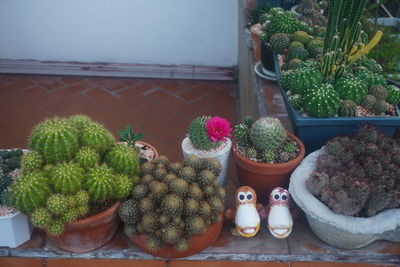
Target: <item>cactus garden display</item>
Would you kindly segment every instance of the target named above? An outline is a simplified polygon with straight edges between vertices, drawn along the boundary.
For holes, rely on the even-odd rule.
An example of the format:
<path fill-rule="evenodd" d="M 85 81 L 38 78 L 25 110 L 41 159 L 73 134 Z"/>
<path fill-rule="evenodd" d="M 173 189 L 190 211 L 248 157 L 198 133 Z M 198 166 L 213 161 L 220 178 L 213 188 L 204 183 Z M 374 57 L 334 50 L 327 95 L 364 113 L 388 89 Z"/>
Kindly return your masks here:
<path fill-rule="evenodd" d="M 51 235 L 56 236 L 62 234 L 67 224 L 100 212 L 106 209 L 116 201 L 125 199 L 138 181 L 139 163 L 138 153 L 130 147 L 116 144 L 113 135 L 102 125 L 83 115 L 76 115 L 68 118 L 55 117 L 47 119 L 35 126 L 29 137 L 29 152 L 24 154 L 21 161 L 23 175 L 10 188 L 10 198 L 13 206 L 29 216 L 33 225 L 44 230 Z"/>
<path fill-rule="evenodd" d="M 399 159 L 400 151 L 400 146 L 398 142 L 382 133 L 372 126 L 366 125 L 361 128 L 353 137 L 343 136 L 334 138 L 327 143 L 324 150 L 324 154 L 320 155 L 317 161 L 316 169 L 307 180 L 307 187 L 311 193 L 317 197 L 331 209 L 336 213 L 350 216 L 363 217 L 368 217 L 373 216 L 386 209 L 400 208 L 400 182 L 398 178 L 400 174 L 400 163 Z"/>
<path fill-rule="evenodd" d="M 183 163 L 177 162 L 170 162 L 166 156 L 160 156 L 157 160 L 143 164 L 142 169 L 141 182 L 134 187 L 130 199 L 123 202 L 119 209 L 120 219 L 125 223 L 124 230 L 128 237 L 141 234 L 146 236 L 146 248 L 151 251 L 158 251 L 167 246 L 171 246 L 178 251 L 187 251 L 191 237 L 200 235 L 206 232 L 207 227 L 220 221 L 224 206 L 225 193 L 224 189 L 216 184 L 216 178 L 221 171 L 221 163 L 215 159 L 201 159 L 192 154 L 187 157 Z"/>
<path fill-rule="evenodd" d="M 237 145 L 236 150 L 245 157 L 258 162 L 271 163 L 277 163 L 286 162 L 295 158 L 298 156 L 300 150 L 295 141 L 288 136 L 279 119 L 270 117 L 264 117 L 254 121 L 251 117 L 247 117 L 244 122 L 235 126 L 233 132 Z"/>

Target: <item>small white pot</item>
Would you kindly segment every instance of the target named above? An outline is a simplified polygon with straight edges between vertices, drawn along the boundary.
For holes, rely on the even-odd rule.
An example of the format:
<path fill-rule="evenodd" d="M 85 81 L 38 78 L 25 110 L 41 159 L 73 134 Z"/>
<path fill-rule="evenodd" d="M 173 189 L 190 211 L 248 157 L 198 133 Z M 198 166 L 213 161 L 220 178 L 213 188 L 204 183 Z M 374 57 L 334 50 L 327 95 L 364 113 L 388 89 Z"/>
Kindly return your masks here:
<path fill-rule="evenodd" d="M 193 147 L 189 138 L 185 137 L 182 142 L 181 148 L 182 147 L 183 156 L 186 158 L 186 156 L 190 154 L 194 154 L 200 158 L 215 158 L 219 160 L 221 162 L 222 170 L 220 174 L 216 179 L 216 183 L 221 186 L 223 186 L 227 173 L 229 157 L 232 144 L 231 140 L 228 138 L 226 142 L 226 144 L 224 148 L 214 153 L 210 153 L 206 151 L 202 151 L 196 150 Z"/>
<path fill-rule="evenodd" d="M 17 213 L 12 214 L 8 216 L 0 216 L 0 227 L 1 231 L 0 240 L 0 246 L 6 246 L 12 248 L 14 248 L 22 244 L 27 241 L 31 238 L 32 230 L 31 224 L 29 222 L 27 216 L 18 211 Z"/>

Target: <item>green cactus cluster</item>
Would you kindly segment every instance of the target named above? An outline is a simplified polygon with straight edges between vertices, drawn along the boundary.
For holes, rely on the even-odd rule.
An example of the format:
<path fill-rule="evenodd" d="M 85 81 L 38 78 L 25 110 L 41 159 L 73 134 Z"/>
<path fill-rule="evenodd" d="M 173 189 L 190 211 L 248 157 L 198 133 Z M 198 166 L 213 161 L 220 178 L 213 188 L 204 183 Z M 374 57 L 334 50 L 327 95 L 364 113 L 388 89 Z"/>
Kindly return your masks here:
<path fill-rule="evenodd" d="M 218 142 L 212 142 L 208 136 L 207 131 L 205 127 L 206 121 L 212 117 L 208 116 L 200 116 L 193 120 L 190 124 L 188 128 L 188 136 L 194 148 L 201 150 L 210 150 L 217 147 L 218 146 Z"/>
<path fill-rule="evenodd" d="M 130 147 L 123 145 L 115 145 L 113 135 L 102 125 L 83 115 L 75 115 L 68 118 L 62 118 L 56 117 L 45 120 L 34 127 L 29 139 L 31 150 L 22 156 L 21 163 L 23 174 L 15 183 L 11 185 L 10 196 L 11 205 L 29 216 L 35 226 L 45 230 L 52 235 L 59 235 L 64 231 L 65 225 L 83 217 L 93 215 L 105 209 L 118 200 L 123 200 L 130 195 L 135 184 L 139 182 L 139 165 L 138 154 Z"/>
<path fill-rule="evenodd" d="M 289 61 L 297 58 L 298 59 L 303 60 L 307 60 L 308 59 L 310 55 L 307 49 L 299 47 L 298 48 L 294 48 L 290 50 L 289 49 L 288 58 Z"/>
<path fill-rule="evenodd" d="M 358 105 L 362 102 L 365 96 L 367 95 L 368 91 L 367 85 L 360 79 L 356 77 L 346 76 L 340 78 L 335 81 L 334 89 L 338 92 L 339 95 L 342 100 L 351 100 Z"/>
<path fill-rule="evenodd" d="M 220 166 L 219 160 L 213 159 L 201 159 L 194 155 L 190 155 L 190 159 L 185 160 L 184 164 L 168 161 L 163 163 L 151 162 L 147 163 L 146 172 L 141 178 L 141 182 L 132 189 L 132 198 L 123 202 L 119 208 L 119 214 L 125 225 L 124 231 L 129 237 L 136 234 L 144 234 L 146 238 L 146 247 L 152 250 L 159 250 L 166 245 L 172 245 L 176 250 L 183 251 L 188 249 L 191 237 L 204 233 L 210 225 L 220 221 L 224 208 L 225 190 L 216 184 L 216 179 Z"/>
<path fill-rule="evenodd" d="M 299 25 L 300 23 L 292 12 L 283 10 L 282 8 L 272 8 L 265 17 L 265 23 L 262 24 L 262 30 L 265 36 L 267 43 L 273 35 L 277 33 L 292 34 L 299 29 Z"/>
<path fill-rule="evenodd" d="M 370 217 L 386 209 L 396 208 L 400 208 L 400 181 L 396 178 L 399 174 L 399 162 L 397 161 L 400 150 L 400 144 L 392 138 L 387 136 L 378 130 L 373 126 L 365 125 L 358 130 L 353 137 L 341 136 L 328 141 L 325 147 L 324 153 L 317 159 L 316 169 L 310 176 L 307 181 L 307 187 L 311 193 L 317 197 L 335 212 L 343 215 L 361 217 Z"/>
<path fill-rule="evenodd" d="M 290 39 L 288 35 L 283 33 L 277 33 L 271 36 L 273 37 L 270 38 L 270 42 L 271 50 L 275 53 L 281 54 L 284 50 L 288 48 L 290 41 Z"/>
<path fill-rule="evenodd" d="M 303 107 L 305 111 L 309 116 L 316 117 L 331 117 L 337 114 L 337 112 L 340 106 L 340 100 L 339 95 L 333 88 L 330 84 L 323 84 L 323 85 L 315 87 L 306 91 L 303 96 Z"/>
<path fill-rule="evenodd" d="M 5 150 L 0 150 L 0 168 L 4 174 L 8 174 L 9 172 L 14 170 L 20 167 L 21 158 L 23 155 L 23 153 L 21 149 L 14 149 L 10 150 L 4 149 Z"/>
<path fill-rule="evenodd" d="M 298 94 L 303 95 L 306 90 L 318 85 L 322 84 L 323 80 L 323 77 L 321 73 L 318 69 L 307 67 L 300 67 L 293 70 L 290 70 L 283 73 L 280 78 L 280 82 L 284 89 L 288 90 L 293 94 Z"/>
<path fill-rule="evenodd" d="M 394 85 L 388 85 L 387 88 L 388 95 L 386 101 L 390 104 L 400 104 L 400 88 Z"/>
<path fill-rule="evenodd" d="M 312 38 L 307 32 L 301 31 L 295 31 L 291 36 L 291 40 L 294 41 L 298 41 L 304 44 L 304 45 L 308 43 Z"/>

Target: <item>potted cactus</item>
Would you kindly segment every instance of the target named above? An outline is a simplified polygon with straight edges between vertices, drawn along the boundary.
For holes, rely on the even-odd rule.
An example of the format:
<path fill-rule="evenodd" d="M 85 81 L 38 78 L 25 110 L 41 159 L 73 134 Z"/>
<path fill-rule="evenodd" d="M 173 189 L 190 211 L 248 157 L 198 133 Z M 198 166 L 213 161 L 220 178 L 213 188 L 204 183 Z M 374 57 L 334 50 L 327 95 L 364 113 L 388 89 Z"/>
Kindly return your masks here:
<path fill-rule="evenodd" d="M 6 246 L 14 248 L 29 240 L 32 232 L 32 228 L 26 216 L 11 206 L 9 202 L 9 188 L 14 181 L 21 175 L 21 171 L 19 167 L 21 157 L 24 152 L 20 149 L 15 149 L 9 150 L 5 149 L 0 151 L 0 229 L 2 229 L 2 234 L 0 237 L 0 246 Z"/>
<path fill-rule="evenodd" d="M 28 215 L 33 225 L 46 231 L 50 240 L 59 247 L 65 250 L 73 252 L 80 252 L 93 250 L 102 246 L 112 238 L 117 228 L 119 221 L 117 210 L 121 200 L 128 196 L 134 185 L 138 180 L 138 171 L 139 163 L 138 154 L 131 148 L 121 144 L 116 144 L 113 135 L 102 125 L 83 115 L 76 115 L 68 118 L 62 118 L 56 117 L 45 120 L 34 127 L 29 138 L 29 152 L 23 155 L 21 162 L 23 174 L 11 187 L 10 194 L 12 205 L 22 212 Z"/>
<path fill-rule="evenodd" d="M 206 116 L 200 116 L 193 120 L 190 124 L 188 128 L 187 136 L 183 139 L 181 147 L 185 158 L 189 155 L 193 154 L 201 158 L 215 158 L 220 161 L 222 167 L 221 171 L 216 179 L 217 184 L 223 185 L 226 177 L 230 152 L 232 144 L 230 137 L 232 129 L 231 130 L 230 123 L 226 119 L 215 116 L 216 117 Z"/>
<path fill-rule="evenodd" d="M 400 125 L 400 111 L 396 106 L 400 89 L 393 85 L 388 85 L 382 73 L 382 67 L 373 60 L 369 59 L 365 56 L 380 40 L 382 32 L 377 31 L 374 37 L 369 41 L 368 36 L 362 29 L 360 18 L 367 1 L 339 1 L 329 1 L 328 23 L 326 29 L 325 39 L 307 36 L 303 33 L 296 32 L 291 35 L 292 42 L 288 46 L 287 53 L 275 59 L 277 74 L 286 106 L 296 134 L 304 143 L 308 153 L 320 148 L 327 140 L 335 136 L 346 133 L 354 133 L 360 125 L 367 123 L 375 125 L 389 135 L 393 135 L 396 127 Z"/>
<path fill-rule="evenodd" d="M 255 189 L 257 193 L 264 202 L 269 194 L 274 187 L 287 187 L 290 174 L 294 170 L 304 157 L 304 147 L 301 141 L 295 136 L 284 129 L 279 119 L 270 117 L 263 117 L 254 122 L 251 117 L 247 117 L 243 123 L 239 124 L 234 127 L 234 134 L 235 142 L 233 148 L 233 153 L 238 173 L 239 180 L 242 185 L 248 185 Z"/>
<path fill-rule="evenodd" d="M 141 171 L 141 182 L 134 187 L 130 199 L 122 203 L 118 210 L 121 220 L 125 223 L 124 228 L 125 234 L 131 239 L 134 244 L 144 251 L 155 256 L 167 258 L 185 257 L 199 252 L 207 247 L 216 240 L 223 226 L 223 218 L 222 214 L 224 209 L 225 190 L 216 183 L 216 179 L 221 171 L 221 165 L 219 160 L 212 158 L 201 159 L 193 154 L 189 154 L 185 159 L 184 163 L 176 162 L 170 162 L 166 156 L 160 156 L 155 161 L 143 163 Z"/>
<path fill-rule="evenodd" d="M 330 245 L 341 248 L 352 249 L 363 247 L 375 240 L 384 239 L 400 243 L 400 183 L 398 178 L 400 173 L 400 144 L 370 125 L 366 125 L 360 128 L 353 137 L 341 136 L 329 140 L 323 148 L 310 154 L 294 172 L 290 180 L 289 190 L 294 200 L 304 211 L 311 228 L 317 236 Z"/>

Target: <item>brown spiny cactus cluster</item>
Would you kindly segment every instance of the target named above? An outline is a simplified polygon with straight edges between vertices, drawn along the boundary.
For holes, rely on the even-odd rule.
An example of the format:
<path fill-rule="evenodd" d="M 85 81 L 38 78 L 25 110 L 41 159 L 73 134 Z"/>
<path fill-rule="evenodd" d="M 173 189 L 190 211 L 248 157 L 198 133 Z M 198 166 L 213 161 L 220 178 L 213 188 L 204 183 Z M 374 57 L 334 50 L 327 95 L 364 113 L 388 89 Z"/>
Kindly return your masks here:
<path fill-rule="evenodd" d="M 336 137 L 327 142 L 325 149 L 325 153 L 319 156 L 316 169 L 310 176 L 307 181 L 307 187 L 313 195 L 317 197 L 335 212 L 350 216 L 368 217 L 373 216 L 379 212 L 387 209 L 400 208 L 400 143 L 384 134 L 372 126 L 367 125 L 360 128 L 358 132 L 352 137 L 344 136 Z"/>

